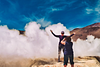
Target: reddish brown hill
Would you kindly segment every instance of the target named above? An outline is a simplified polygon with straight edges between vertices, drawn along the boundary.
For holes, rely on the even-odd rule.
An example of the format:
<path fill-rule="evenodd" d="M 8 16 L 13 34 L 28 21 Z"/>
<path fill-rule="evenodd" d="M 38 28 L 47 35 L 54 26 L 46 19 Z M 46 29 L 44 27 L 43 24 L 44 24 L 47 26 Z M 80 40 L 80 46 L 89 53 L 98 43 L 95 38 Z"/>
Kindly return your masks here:
<path fill-rule="evenodd" d="M 94 38 L 100 38 L 100 23 L 96 23 L 82 28 L 77 28 L 69 32 L 72 32 L 70 33 L 75 32 L 76 34 L 71 38 L 75 41 L 79 38 L 85 40 L 87 36 L 88 35 L 92 35 L 96 37 Z"/>

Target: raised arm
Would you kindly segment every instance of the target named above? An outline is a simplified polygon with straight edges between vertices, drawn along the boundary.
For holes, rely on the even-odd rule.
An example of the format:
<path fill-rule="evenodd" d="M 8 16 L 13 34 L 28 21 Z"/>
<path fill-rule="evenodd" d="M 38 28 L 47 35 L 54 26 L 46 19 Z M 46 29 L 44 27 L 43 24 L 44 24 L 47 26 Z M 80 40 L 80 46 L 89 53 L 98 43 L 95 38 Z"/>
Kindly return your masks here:
<path fill-rule="evenodd" d="M 65 45 L 65 37 L 61 42 L 61 44 Z"/>
<path fill-rule="evenodd" d="M 56 37 L 59 37 L 59 35 L 55 35 L 52 30 L 50 30 L 52 34 Z"/>
<path fill-rule="evenodd" d="M 74 31 L 74 33 L 69 36 L 72 37 L 75 33 Z"/>

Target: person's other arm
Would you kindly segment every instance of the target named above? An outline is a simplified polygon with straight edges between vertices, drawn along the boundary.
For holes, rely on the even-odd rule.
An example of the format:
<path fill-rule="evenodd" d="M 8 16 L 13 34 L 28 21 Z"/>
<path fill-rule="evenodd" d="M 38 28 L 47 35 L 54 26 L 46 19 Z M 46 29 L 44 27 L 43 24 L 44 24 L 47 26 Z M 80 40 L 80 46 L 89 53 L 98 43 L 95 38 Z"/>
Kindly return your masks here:
<path fill-rule="evenodd" d="M 59 37 L 59 35 L 55 35 L 52 30 L 50 30 L 52 34 L 56 37 Z"/>
<path fill-rule="evenodd" d="M 72 37 L 75 33 L 74 31 L 74 33 L 69 36 Z"/>
<path fill-rule="evenodd" d="M 61 42 L 61 44 L 65 45 L 65 37 Z"/>

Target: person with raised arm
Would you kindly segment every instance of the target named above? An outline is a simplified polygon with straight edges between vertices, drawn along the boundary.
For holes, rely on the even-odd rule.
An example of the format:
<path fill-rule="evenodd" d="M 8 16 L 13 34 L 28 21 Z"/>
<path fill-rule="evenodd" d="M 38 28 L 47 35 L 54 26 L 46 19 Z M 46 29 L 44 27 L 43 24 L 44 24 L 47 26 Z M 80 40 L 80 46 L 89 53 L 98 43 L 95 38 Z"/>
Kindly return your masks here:
<path fill-rule="evenodd" d="M 62 40 L 66 37 L 68 36 L 64 35 L 64 31 L 61 31 L 61 35 L 58 35 L 54 34 L 52 30 L 50 30 L 51 32 L 54 36 L 59 38 L 59 42 L 58 49 L 58 62 L 60 62 L 60 56 L 62 48 L 64 53 L 64 45 L 62 44 L 61 43 Z M 75 33 L 71 35 L 69 36 L 72 37 Z"/>

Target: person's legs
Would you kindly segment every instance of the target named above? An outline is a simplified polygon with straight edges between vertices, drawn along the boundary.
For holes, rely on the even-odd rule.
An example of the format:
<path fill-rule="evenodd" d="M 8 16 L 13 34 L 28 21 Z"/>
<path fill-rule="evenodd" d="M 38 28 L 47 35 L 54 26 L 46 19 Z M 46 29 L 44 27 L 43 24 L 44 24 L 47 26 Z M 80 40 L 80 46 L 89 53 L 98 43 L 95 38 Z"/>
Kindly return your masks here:
<path fill-rule="evenodd" d="M 58 46 L 58 62 L 60 62 L 60 60 L 61 48 L 62 47 Z"/>
<path fill-rule="evenodd" d="M 69 56 L 70 60 L 71 67 L 74 67 L 74 63 L 73 59 L 74 59 L 73 55 L 71 55 Z"/>
<path fill-rule="evenodd" d="M 65 46 L 64 45 L 62 46 L 63 52 L 64 54 L 64 50 Z"/>
<path fill-rule="evenodd" d="M 66 55 L 64 55 L 64 67 L 66 67 L 68 62 L 68 56 Z"/>

